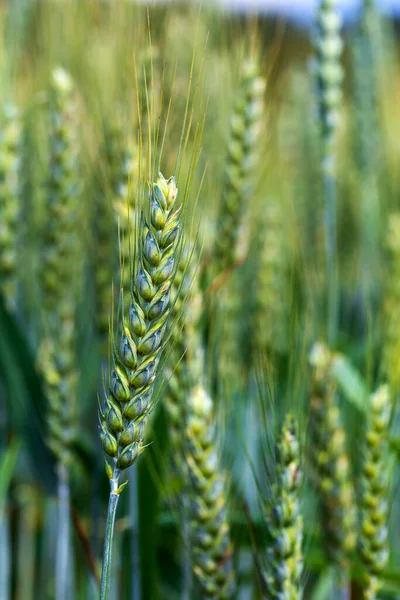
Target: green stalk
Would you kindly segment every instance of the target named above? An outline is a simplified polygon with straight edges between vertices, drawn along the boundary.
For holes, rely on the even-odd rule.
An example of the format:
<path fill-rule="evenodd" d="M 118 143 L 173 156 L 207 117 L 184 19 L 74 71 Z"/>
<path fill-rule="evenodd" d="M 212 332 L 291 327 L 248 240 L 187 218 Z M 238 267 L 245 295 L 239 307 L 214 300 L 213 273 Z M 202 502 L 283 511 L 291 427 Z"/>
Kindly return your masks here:
<path fill-rule="evenodd" d="M 67 600 L 69 595 L 68 591 L 70 587 L 69 557 L 70 537 L 70 493 L 68 472 L 64 464 L 60 464 L 58 471 L 58 523 L 56 557 L 56 596 L 57 600 Z"/>
<path fill-rule="evenodd" d="M 11 585 L 11 566 L 10 543 L 10 527 L 8 514 L 4 512 L 0 516 L 0 597 L 5 600 L 10 599 Z"/>
<path fill-rule="evenodd" d="M 335 573 L 334 576 L 332 588 L 332 600 L 351 600 L 351 590 L 348 578 L 348 575 L 339 574 Z"/>
<path fill-rule="evenodd" d="M 109 500 L 106 525 L 103 560 L 101 581 L 100 594 L 100 600 L 108 600 L 110 588 L 111 560 L 112 560 L 112 546 L 113 540 L 115 519 L 119 496 L 118 487 L 118 479 L 120 472 L 118 469 L 114 469 L 113 476 L 110 480 L 110 484 L 111 490 Z"/>
<path fill-rule="evenodd" d="M 132 475 L 129 493 L 129 511 L 131 530 L 131 596 L 132 600 L 140 600 L 141 596 L 140 558 L 139 537 L 139 517 L 138 494 L 139 489 L 138 482 L 138 471 L 135 465 L 132 470 Z"/>
<path fill-rule="evenodd" d="M 337 252 L 337 231 L 336 196 L 335 160 L 333 156 L 326 156 L 325 160 L 327 164 L 323 174 L 324 204 L 325 245 L 327 278 L 327 337 L 330 344 L 334 344 L 337 334 L 338 312 L 338 271 L 336 258 Z"/>

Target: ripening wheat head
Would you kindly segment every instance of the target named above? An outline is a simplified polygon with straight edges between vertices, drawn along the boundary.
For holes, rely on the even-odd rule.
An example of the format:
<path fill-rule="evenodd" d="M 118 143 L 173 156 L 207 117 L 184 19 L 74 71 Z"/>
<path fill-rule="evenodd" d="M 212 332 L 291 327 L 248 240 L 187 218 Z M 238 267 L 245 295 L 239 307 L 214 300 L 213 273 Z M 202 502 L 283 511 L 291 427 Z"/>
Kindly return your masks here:
<path fill-rule="evenodd" d="M 311 478 L 318 496 L 321 516 L 321 527 L 324 545 L 330 561 L 344 570 L 348 567 L 349 555 L 354 548 L 356 539 L 355 530 L 356 519 L 354 493 L 346 447 L 346 438 L 340 415 L 335 386 L 331 376 L 331 367 L 332 355 L 328 348 L 320 344 L 315 344 L 311 352 L 310 359 L 312 370 L 312 381 L 310 415 L 308 449 L 308 460 Z"/>
<path fill-rule="evenodd" d="M 268 593 L 268 598 L 279 600 L 299 600 L 302 596 L 301 579 L 303 564 L 302 544 L 303 534 L 303 522 L 300 505 L 300 488 L 302 479 L 300 467 L 300 450 L 296 432 L 296 426 L 293 416 L 289 414 L 285 420 L 276 450 L 277 468 L 277 481 L 272 491 L 272 502 L 267 511 L 267 524 L 272 541 L 271 546 L 267 549 L 265 582 Z"/>
<path fill-rule="evenodd" d="M 381 584 L 380 576 L 387 561 L 389 552 L 388 539 L 389 473 L 389 457 L 388 430 L 391 413 L 391 402 L 388 385 L 382 385 L 370 398 L 364 444 L 360 496 L 360 531 L 358 541 L 359 552 L 364 571 L 362 584 L 363 596 L 366 600 L 375 600 Z"/>
<path fill-rule="evenodd" d="M 166 180 L 161 174 L 150 190 L 149 222 L 142 221 L 139 227 L 139 249 L 138 262 L 133 285 L 129 316 L 121 324 L 121 335 L 118 347 L 114 354 L 114 366 L 110 375 L 109 394 L 106 400 L 105 410 L 100 413 L 101 431 L 101 440 L 105 453 L 113 459 L 114 467 L 117 474 L 134 463 L 143 450 L 143 443 L 145 426 L 151 410 L 154 385 L 163 347 L 163 341 L 171 309 L 170 294 L 177 258 L 177 238 L 180 226 L 181 207 L 176 208 L 177 190 L 174 177 Z"/>
<path fill-rule="evenodd" d="M 226 511 L 225 475 L 220 470 L 220 462 L 214 434 L 213 409 L 212 400 L 201 384 L 193 389 L 188 399 L 188 415 L 186 429 L 186 459 L 189 477 L 190 527 L 190 537 L 192 553 L 192 567 L 204 597 L 223 600 L 233 597 L 235 585 L 235 576 L 232 561 L 232 549 Z"/>

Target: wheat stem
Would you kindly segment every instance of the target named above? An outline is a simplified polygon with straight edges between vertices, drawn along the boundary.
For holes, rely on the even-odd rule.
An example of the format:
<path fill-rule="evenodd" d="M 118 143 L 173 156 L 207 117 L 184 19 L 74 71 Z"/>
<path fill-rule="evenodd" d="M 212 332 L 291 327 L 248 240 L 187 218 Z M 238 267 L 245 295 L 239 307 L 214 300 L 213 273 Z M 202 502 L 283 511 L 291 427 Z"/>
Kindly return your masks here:
<path fill-rule="evenodd" d="M 112 555 L 112 547 L 114 532 L 114 527 L 117 507 L 119 498 L 118 487 L 118 480 L 120 472 L 118 469 L 114 469 L 113 476 L 110 480 L 110 486 L 111 490 L 109 498 L 106 526 L 104 545 L 104 549 L 102 570 L 100 592 L 100 600 L 108 600 L 110 588 Z"/>
<path fill-rule="evenodd" d="M 129 512 L 131 531 L 131 542 L 130 546 L 131 550 L 131 575 L 132 579 L 131 588 L 131 596 L 132 600 L 140 600 L 141 594 L 141 581 L 140 560 L 139 527 L 139 513 L 138 494 L 139 490 L 138 481 L 138 472 L 137 465 L 133 465 L 129 493 Z"/>
<path fill-rule="evenodd" d="M 58 526 L 57 539 L 56 562 L 56 596 L 57 600 L 68 600 L 69 583 L 70 579 L 69 562 L 70 538 L 70 491 L 68 473 L 66 466 L 60 463 L 58 471 L 58 489 L 57 493 L 58 499 Z"/>

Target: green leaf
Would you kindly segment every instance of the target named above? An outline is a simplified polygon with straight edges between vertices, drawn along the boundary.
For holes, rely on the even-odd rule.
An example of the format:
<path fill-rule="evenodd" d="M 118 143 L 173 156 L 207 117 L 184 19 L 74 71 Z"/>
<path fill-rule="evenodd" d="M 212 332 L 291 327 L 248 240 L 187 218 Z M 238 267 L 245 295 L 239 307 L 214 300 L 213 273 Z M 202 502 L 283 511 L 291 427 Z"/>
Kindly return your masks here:
<path fill-rule="evenodd" d="M 0 520 L 3 511 L 5 500 L 11 480 L 16 464 L 20 448 L 20 443 L 18 440 L 14 440 L 11 444 L 5 451 L 0 459 Z"/>
<path fill-rule="evenodd" d="M 54 466 L 54 459 L 45 442 L 45 429 L 46 399 L 43 392 L 41 382 L 35 368 L 35 359 L 28 340 L 13 318 L 6 312 L 2 298 L 0 295 L 0 330 L 2 334 L 0 338 L 0 378 L 4 381 L 6 406 L 8 415 L 8 423 L 28 448 L 28 453 L 32 460 L 32 466 L 35 471 L 37 479 L 49 492 L 53 493 L 56 486 L 56 480 Z"/>
<path fill-rule="evenodd" d="M 332 370 L 333 377 L 338 387 L 342 393 L 345 399 L 349 402 L 362 413 L 366 411 L 368 404 L 368 388 L 365 381 L 357 370 L 344 355 L 336 355 L 333 361 Z"/>

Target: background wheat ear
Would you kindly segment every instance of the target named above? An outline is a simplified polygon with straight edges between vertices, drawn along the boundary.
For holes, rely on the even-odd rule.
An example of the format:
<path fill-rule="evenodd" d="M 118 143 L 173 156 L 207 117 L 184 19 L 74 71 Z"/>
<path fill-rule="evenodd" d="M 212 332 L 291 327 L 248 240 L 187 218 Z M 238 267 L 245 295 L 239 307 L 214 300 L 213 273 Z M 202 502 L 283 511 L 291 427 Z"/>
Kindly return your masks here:
<path fill-rule="evenodd" d="M 359 554 L 364 568 L 362 587 L 363 598 L 367 600 L 375 600 L 381 585 L 380 576 L 388 558 L 388 525 L 389 487 L 389 465 L 388 430 L 391 414 L 391 402 L 388 385 L 383 385 L 370 397 L 362 460 L 362 474 L 360 490 L 360 531 L 358 541 Z"/>
<path fill-rule="evenodd" d="M 288 414 L 285 419 L 276 449 L 277 471 L 277 479 L 272 491 L 271 505 L 267 507 L 267 525 L 271 540 L 271 545 L 267 548 L 265 581 L 268 598 L 277 599 L 300 600 L 302 593 L 301 581 L 303 565 L 302 543 L 303 539 L 303 521 L 300 505 L 300 489 L 302 481 L 302 476 L 300 466 L 300 450 L 295 421 L 292 415 Z"/>
<path fill-rule="evenodd" d="M 107 456 L 112 459 L 112 466 L 106 461 L 106 470 L 111 486 L 109 509 L 107 520 L 101 589 L 101 600 L 108 598 L 110 577 L 111 551 L 115 516 L 119 496 L 125 484 L 119 485 L 120 474 L 134 464 L 144 449 L 145 427 L 153 406 L 153 395 L 169 316 L 171 311 L 170 292 L 176 269 L 181 208 L 176 206 L 178 192 L 174 177 L 167 180 L 160 174 L 156 182 L 152 184 L 149 196 L 149 209 L 147 217 L 141 219 L 137 233 L 138 254 L 136 260 L 129 317 L 125 318 L 121 309 L 121 321 L 118 325 L 119 342 L 114 351 L 113 364 L 109 382 L 109 391 L 104 408 L 100 412 L 100 434 L 102 446 Z"/>
<path fill-rule="evenodd" d="M 329 342 L 334 343 L 337 334 L 338 320 L 338 301 L 337 240 L 336 157 L 336 144 L 342 98 L 342 88 L 343 70 L 341 66 L 340 59 L 343 48 L 343 44 L 340 34 L 341 21 L 337 8 L 335 0 L 320 0 L 317 17 L 316 55 L 316 72 L 321 134 L 321 168 L 323 179 L 325 256 L 327 279 L 327 330 Z"/>
<path fill-rule="evenodd" d="M 0 129 L 0 212 L 1 216 L 0 231 L 0 288 L 5 300 L 7 309 L 11 312 L 15 312 L 17 301 L 18 273 L 18 226 L 21 209 L 21 199 L 20 195 L 21 187 L 21 135 L 22 131 L 19 112 L 16 106 L 9 104 L 3 107 Z"/>
<path fill-rule="evenodd" d="M 310 364 L 312 368 L 312 381 L 308 439 L 308 459 L 309 475 L 316 491 L 320 508 L 321 530 L 324 547 L 329 561 L 337 567 L 342 586 L 347 586 L 347 578 L 351 554 L 355 547 L 356 539 L 356 515 L 354 494 L 349 461 L 347 454 L 345 431 L 342 424 L 335 386 L 331 372 L 332 354 L 326 346 L 318 343 L 313 346 L 310 355 Z"/>
<path fill-rule="evenodd" d="M 216 273 L 232 268 L 237 258 L 238 240 L 242 217 L 245 207 L 245 201 L 249 191 L 247 188 L 249 176 L 254 168 L 257 156 L 257 144 L 260 134 L 264 106 L 265 80 L 260 76 L 257 62 L 249 59 L 243 66 L 242 80 L 236 97 L 231 119 L 230 130 L 222 191 L 221 203 L 218 217 L 214 252 Z"/>
<path fill-rule="evenodd" d="M 192 558 L 192 568 L 204 596 L 208 598 L 227 599 L 232 597 L 235 589 L 235 575 L 232 562 L 232 549 L 226 513 L 225 477 L 221 470 L 214 434 L 213 407 L 211 398 L 202 386 L 198 385 L 192 391 L 188 399 L 188 414 L 186 430 L 186 459 L 190 484 L 189 493 L 190 535 Z"/>

